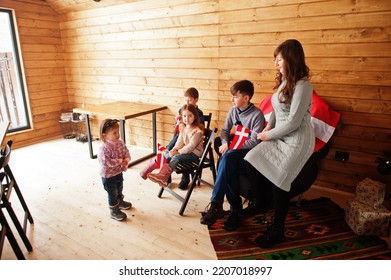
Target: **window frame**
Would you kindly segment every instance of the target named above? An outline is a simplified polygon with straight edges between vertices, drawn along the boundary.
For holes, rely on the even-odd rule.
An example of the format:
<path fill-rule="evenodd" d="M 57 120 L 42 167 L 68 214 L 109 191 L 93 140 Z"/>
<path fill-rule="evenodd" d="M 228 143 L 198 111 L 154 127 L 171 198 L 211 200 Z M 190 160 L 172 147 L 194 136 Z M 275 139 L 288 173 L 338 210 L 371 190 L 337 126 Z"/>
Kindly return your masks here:
<path fill-rule="evenodd" d="M 19 92 L 17 93 L 21 101 L 20 112 L 24 114 L 24 124 L 14 127 L 10 119 L 10 125 L 8 131 L 10 133 L 25 131 L 32 129 L 32 123 L 31 110 L 29 102 L 27 86 L 23 63 L 18 30 L 16 20 L 15 10 L 11 9 L 4 8 L 0 8 L 0 12 L 8 15 L 12 48 L 15 74 L 16 77 L 15 80 L 18 83 L 17 88 Z"/>

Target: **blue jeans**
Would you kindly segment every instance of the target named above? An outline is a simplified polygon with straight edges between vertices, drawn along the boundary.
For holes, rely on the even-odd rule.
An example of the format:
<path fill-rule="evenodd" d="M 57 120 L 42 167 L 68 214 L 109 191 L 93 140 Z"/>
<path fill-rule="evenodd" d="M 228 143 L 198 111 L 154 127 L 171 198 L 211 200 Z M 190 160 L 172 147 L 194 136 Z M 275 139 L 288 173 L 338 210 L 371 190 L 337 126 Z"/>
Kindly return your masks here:
<path fill-rule="evenodd" d="M 108 203 L 110 207 L 115 206 L 119 203 L 119 201 L 123 199 L 123 192 L 122 194 L 123 188 L 123 177 L 122 173 L 121 173 L 117 175 L 109 178 L 103 178 L 102 176 L 102 181 L 104 188 L 107 192 L 108 196 Z"/>
<path fill-rule="evenodd" d="M 244 158 L 249 150 L 247 149 L 240 149 L 238 150 L 228 150 L 219 160 L 216 182 L 213 188 L 212 193 L 211 201 L 216 203 L 223 204 L 224 200 L 225 195 L 230 205 L 230 211 L 239 213 L 242 209 L 242 201 L 240 195 L 240 174 L 246 173 L 245 163 Z"/>

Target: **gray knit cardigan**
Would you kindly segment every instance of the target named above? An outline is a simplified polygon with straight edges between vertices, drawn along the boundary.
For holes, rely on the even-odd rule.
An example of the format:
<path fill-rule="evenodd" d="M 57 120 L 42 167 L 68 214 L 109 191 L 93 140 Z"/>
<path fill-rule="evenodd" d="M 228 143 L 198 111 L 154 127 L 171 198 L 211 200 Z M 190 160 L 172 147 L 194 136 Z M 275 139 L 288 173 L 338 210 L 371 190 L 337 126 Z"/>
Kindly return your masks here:
<path fill-rule="evenodd" d="M 293 96 L 290 102 L 286 104 L 279 102 L 280 92 L 285 83 L 283 82 L 272 96 L 273 113 L 272 113 L 268 124 L 273 128 L 267 132 L 270 140 L 263 141 L 247 153 L 245 159 L 274 184 L 281 189 L 286 191 L 290 190 L 292 181 L 296 178 L 306 162 L 313 152 L 315 141 L 314 130 L 310 121 L 311 117 L 310 112 L 310 108 L 312 100 L 312 86 L 308 79 L 303 79 L 297 82 Z"/>

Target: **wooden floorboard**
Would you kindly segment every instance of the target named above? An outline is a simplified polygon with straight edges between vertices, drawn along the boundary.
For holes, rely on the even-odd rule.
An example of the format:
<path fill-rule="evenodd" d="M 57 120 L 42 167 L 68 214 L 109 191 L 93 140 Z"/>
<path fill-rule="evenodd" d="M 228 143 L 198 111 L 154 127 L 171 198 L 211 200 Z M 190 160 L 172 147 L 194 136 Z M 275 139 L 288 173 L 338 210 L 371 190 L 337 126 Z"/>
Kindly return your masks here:
<path fill-rule="evenodd" d="M 134 166 L 124 173 L 124 198 L 133 203 L 133 208 L 126 211 L 128 218 L 123 223 L 110 219 L 106 193 L 103 189 L 98 172 L 98 161 L 89 158 L 88 145 L 71 139 L 58 139 L 13 150 L 11 155 L 10 166 L 26 200 L 34 219 L 34 226 L 28 226 L 27 234 L 33 246 L 33 252 L 28 252 L 20 243 L 27 260 L 123 260 L 127 259 L 142 260 L 216 260 L 216 255 L 212 246 L 207 228 L 199 223 L 200 213 L 210 201 L 211 188 L 205 185 L 195 188 L 183 217 L 178 214 L 181 203 L 166 191 L 161 198 L 157 197 L 159 187 L 148 180 L 144 181 L 138 174 L 144 164 Z M 321 196 L 328 196 L 342 206 L 350 196 L 342 193 L 329 193 L 315 186 L 305 194 L 305 198 L 313 198 Z M 12 260 L 16 258 L 6 239 L 2 256 L 3 260 Z M 146 151 L 131 147 L 131 152 L 133 159 Z M 13 206 L 20 215 L 21 209 L 13 194 Z M 210 182 L 212 181 L 210 172 L 203 172 L 203 178 Z M 173 182 L 179 182 L 180 176 L 174 173 Z M 223 208 L 228 209 L 229 205 L 225 204 Z M 94 143 L 96 151 L 98 143 Z"/>
<path fill-rule="evenodd" d="M 60 139 L 12 150 L 10 166 L 26 200 L 34 219 L 34 226 L 28 226 L 27 234 L 32 243 L 34 250 L 30 253 L 22 247 L 26 259 L 61 260 L 87 259 L 92 260 L 108 259 L 112 260 L 129 259 L 168 259 L 201 260 L 216 259 L 206 226 L 199 224 L 200 213 L 208 203 L 211 192 L 209 187 L 202 185 L 194 190 L 183 217 L 178 214 L 181 205 L 177 199 L 165 192 L 160 200 L 157 196 L 160 187 L 148 180 L 144 181 L 138 174 L 144 164 L 136 165 L 124 173 L 124 197 L 133 204 L 132 209 L 125 211 L 129 217 L 123 223 L 110 219 L 106 193 L 103 189 L 98 172 L 98 161 L 89 158 L 87 145 L 71 139 Z M 2 259 L 16 259 L 6 239 Z M 13 205 L 18 214 L 22 214 L 16 196 L 12 195 Z M 131 146 L 132 157 L 137 157 L 143 150 L 137 151 Z M 172 182 L 179 182 L 179 176 L 175 174 Z M 205 178 L 210 175 L 204 172 Z"/>

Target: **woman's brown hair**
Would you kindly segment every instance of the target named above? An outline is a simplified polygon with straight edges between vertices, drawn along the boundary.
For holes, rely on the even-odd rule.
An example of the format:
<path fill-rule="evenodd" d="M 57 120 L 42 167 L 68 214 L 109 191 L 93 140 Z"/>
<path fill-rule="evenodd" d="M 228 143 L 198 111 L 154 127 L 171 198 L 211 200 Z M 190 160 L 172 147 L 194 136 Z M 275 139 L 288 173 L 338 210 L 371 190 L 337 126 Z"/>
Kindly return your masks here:
<path fill-rule="evenodd" d="M 274 89 L 277 89 L 281 84 L 284 78 L 286 81 L 286 85 L 282 88 L 281 92 L 283 95 L 283 100 L 280 99 L 280 102 L 285 103 L 290 101 L 294 92 L 296 82 L 305 77 L 310 78 L 309 72 L 309 68 L 305 62 L 305 57 L 303 48 L 300 42 L 294 39 L 290 39 L 283 42 L 275 49 L 274 54 L 274 59 L 280 54 L 285 62 L 284 75 L 278 72 L 275 79 L 276 83 Z"/>

